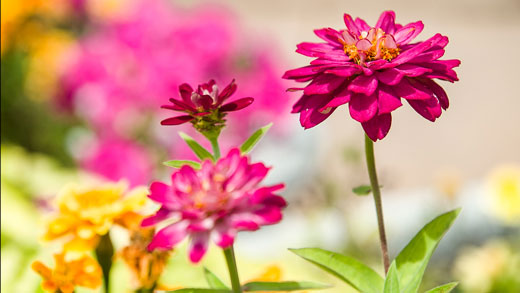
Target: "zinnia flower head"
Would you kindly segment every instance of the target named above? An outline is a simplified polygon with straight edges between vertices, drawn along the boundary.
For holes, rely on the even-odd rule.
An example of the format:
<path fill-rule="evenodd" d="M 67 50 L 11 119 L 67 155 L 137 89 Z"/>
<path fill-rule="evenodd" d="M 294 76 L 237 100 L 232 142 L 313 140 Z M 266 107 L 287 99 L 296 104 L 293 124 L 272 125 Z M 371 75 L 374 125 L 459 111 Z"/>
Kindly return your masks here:
<path fill-rule="evenodd" d="M 73 185 L 69 185 L 64 188 L 58 196 L 56 200 L 57 212 L 53 215 L 48 224 L 44 239 L 49 240 L 64 238 L 69 239 L 64 248 L 68 251 L 83 251 L 93 249 L 99 240 L 99 236 L 106 234 L 115 222 L 125 222 L 125 217 L 134 217 L 135 211 L 141 208 L 146 202 L 146 195 L 148 192 L 145 187 L 137 187 L 129 191 L 126 183 L 121 182 L 119 183 L 109 183 L 92 187 L 81 187 Z"/>
<path fill-rule="evenodd" d="M 234 80 L 220 92 L 214 80 L 210 80 L 209 82 L 199 85 L 196 90 L 186 83 L 179 86 L 181 100 L 170 98 L 171 105 L 163 105 L 162 108 L 183 112 L 187 115 L 177 116 L 160 121 L 162 125 L 179 125 L 190 121 L 199 132 L 204 133 L 215 131 L 219 131 L 226 124 L 224 119 L 228 112 L 242 109 L 248 106 L 254 101 L 251 97 L 243 98 L 224 104 L 225 101 L 236 91 L 237 87 Z"/>
<path fill-rule="evenodd" d="M 65 253 L 54 254 L 55 264 L 55 268 L 53 269 L 38 261 L 33 262 L 32 269 L 35 271 L 44 279 L 42 283 L 42 289 L 49 292 L 54 292 L 73 293 L 76 286 L 87 287 L 85 288 L 95 289 L 102 284 L 102 271 L 97 261 L 88 255 L 84 255 L 78 259 L 69 260 L 65 257 Z"/>
<path fill-rule="evenodd" d="M 249 163 L 249 158 L 240 154 L 239 149 L 232 149 L 227 156 L 214 163 L 209 160 L 203 162 L 200 170 L 195 170 L 189 166 L 185 166 L 171 175 L 171 185 L 160 182 L 153 182 L 150 188 L 151 192 L 149 197 L 162 205 L 156 214 L 144 220 L 142 226 L 154 225 L 162 221 L 172 218 L 178 220 L 158 231 L 148 247 L 150 249 L 170 249 L 186 237 L 190 235 L 189 257 L 192 262 L 198 262 L 206 252 L 210 238 L 220 247 L 226 248 L 232 245 L 237 232 L 243 230 L 253 231 L 259 229 L 263 225 L 275 224 L 281 220 L 282 216 L 281 209 L 286 206 L 285 199 L 273 193 L 283 188 L 283 184 L 266 187 L 258 186 L 270 170 L 261 163 Z"/>
<path fill-rule="evenodd" d="M 402 105 L 401 98 L 405 99 L 415 111 L 432 122 L 441 115 L 442 109 L 447 109 L 449 105 L 447 94 L 433 79 L 439 79 L 453 82 L 459 80 L 453 68 L 460 64 L 460 60 L 438 60 L 444 55 L 444 48 L 448 43 L 448 37 L 437 34 L 425 41 L 414 43 L 410 42 L 424 29 L 421 21 L 408 24 L 403 26 L 395 23 L 395 12 L 387 11 L 382 14 L 374 27 L 370 27 L 365 21 L 359 18 L 354 20 L 348 13 L 344 15 L 346 29 L 338 31 L 331 28 L 318 29 L 313 32 L 326 43 L 302 43 L 297 46 L 297 52 L 303 55 L 316 58 L 308 66 L 288 71 L 284 74 L 284 78 L 303 82 L 312 81 L 305 87 L 290 90 L 303 90 L 303 95 L 293 107 L 293 113 L 300 113 L 300 122 L 304 128 L 311 128 L 322 122 L 332 114 L 337 107 L 348 103 L 351 117 L 361 123 L 368 136 L 375 141 L 386 136 L 391 126 L 391 113 Z"/>

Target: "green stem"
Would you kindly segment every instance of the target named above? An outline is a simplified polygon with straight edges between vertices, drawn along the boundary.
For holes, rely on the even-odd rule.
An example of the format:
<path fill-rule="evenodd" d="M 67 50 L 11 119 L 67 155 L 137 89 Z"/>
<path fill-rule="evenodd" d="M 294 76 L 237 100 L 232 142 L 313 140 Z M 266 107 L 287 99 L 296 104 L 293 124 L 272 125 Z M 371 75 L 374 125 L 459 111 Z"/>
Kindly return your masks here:
<path fill-rule="evenodd" d="M 241 287 L 239 279 L 237 267 L 234 253 L 233 246 L 223 250 L 226 260 L 229 272 L 232 285 L 232 292 L 235 293 L 242 293 Z"/>
<path fill-rule="evenodd" d="M 218 136 L 216 137 L 212 137 L 214 138 L 209 139 L 211 143 L 214 154 L 215 161 L 219 159 L 221 155 L 220 152 L 220 148 L 218 142 Z"/>
<path fill-rule="evenodd" d="M 110 238 L 109 233 L 102 235 L 98 245 L 95 250 L 96 257 L 102 269 L 104 281 L 104 285 L 105 291 L 107 293 L 109 292 L 110 284 L 110 272 L 112 264 L 112 260 L 114 252 L 114 248 Z"/>
<path fill-rule="evenodd" d="M 385 229 L 384 224 L 382 205 L 380 188 L 379 185 L 376 170 L 374 152 L 373 141 L 369 137 L 365 135 L 365 145 L 366 159 L 369 176 L 371 184 L 372 192 L 374 199 L 377 217 L 379 234 L 381 248 L 385 272 L 386 274 L 390 265 Z"/>

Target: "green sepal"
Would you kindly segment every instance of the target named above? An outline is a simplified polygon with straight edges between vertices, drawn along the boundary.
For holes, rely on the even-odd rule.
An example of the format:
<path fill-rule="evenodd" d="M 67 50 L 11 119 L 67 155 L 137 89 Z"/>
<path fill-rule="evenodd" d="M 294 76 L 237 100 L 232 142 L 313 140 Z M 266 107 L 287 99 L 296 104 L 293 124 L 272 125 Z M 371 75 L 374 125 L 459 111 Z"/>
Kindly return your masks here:
<path fill-rule="evenodd" d="M 176 168 L 180 168 L 185 165 L 188 165 L 194 168 L 195 169 L 200 169 L 201 166 L 200 163 L 194 161 L 186 160 L 171 160 L 163 162 L 163 165 L 170 167 Z"/>
<path fill-rule="evenodd" d="M 249 153 L 259 141 L 267 132 L 271 127 L 274 123 L 269 123 L 269 124 L 259 129 L 252 134 L 240 147 L 240 151 L 243 153 Z"/>
<path fill-rule="evenodd" d="M 286 281 L 284 282 L 251 282 L 247 283 L 242 286 L 242 290 L 250 292 L 257 291 L 288 291 L 303 290 L 322 289 L 329 288 L 332 286 L 325 284 L 304 281 L 300 282 L 294 281 Z"/>
<path fill-rule="evenodd" d="M 369 185 L 361 185 L 352 189 L 352 192 L 357 195 L 360 196 L 365 196 L 371 193 L 372 189 L 373 188 Z"/>
<path fill-rule="evenodd" d="M 452 211 L 442 214 L 424 226 L 400 253 L 395 260 L 399 275 L 400 287 L 402 293 L 416 293 L 420 285 L 427 265 L 432 255 L 442 238 L 453 223 L 460 211 L 460 208 Z"/>
<path fill-rule="evenodd" d="M 204 275 L 207 282 L 211 289 L 224 289 L 229 290 L 229 286 L 228 288 L 215 274 L 205 267 L 204 268 Z"/>
<path fill-rule="evenodd" d="M 452 291 L 458 284 L 458 282 L 452 282 L 434 288 L 425 292 L 426 293 L 448 293 Z"/>
<path fill-rule="evenodd" d="M 347 256 L 325 250 L 318 248 L 304 248 L 300 249 L 288 249 L 292 252 L 316 265 L 339 278 L 359 291 L 369 293 L 378 293 L 382 292 L 384 285 L 384 279 L 372 269 L 355 259 Z"/>
<path fill-rule="evenodd" d="M 180 137 L 185 141 L 188 145 L 201 161 L 207 159 L 215 160 L 212 154 L 207 150 L 203 147 L 191 137 L 183 132 L 179 132 Z"/>

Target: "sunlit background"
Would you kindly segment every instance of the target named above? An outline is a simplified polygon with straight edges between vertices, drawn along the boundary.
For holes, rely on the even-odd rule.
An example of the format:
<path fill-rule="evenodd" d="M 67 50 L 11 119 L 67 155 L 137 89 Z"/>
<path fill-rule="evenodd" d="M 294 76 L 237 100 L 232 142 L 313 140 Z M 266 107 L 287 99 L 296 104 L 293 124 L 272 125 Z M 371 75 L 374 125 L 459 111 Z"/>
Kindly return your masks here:
<path fill-rule="evenodd" d="M 388 137 L 375 144 L 391 257 L 396 255 L 419 228 L 439 213 L 462 206 L 461 215 L 441 243 L 428 268 L 423 289 L 454 280 L 460 281 L 457 292 L 520 292 L 520 102 L 518 83 L 520 63 L 520 2 L 516 0 L 411 1 L 284 1 L 48 0 L 1 0 L 1 291 L 6 292 L 40 292 L 40 277 L 29 268 L 32 261 L 39 258 L 50 262 L 56 247 L 40 241 L 43 220 L 51 208 L 52 199 L 66 182 L 86 183 L 95 180 L 127 180 L 132 186 L 148 185 L 151 181 L 166 178 L 171 169 L 160 164 L 168 158 L 191 159 L 189 150 L 177 134 L 178 129 L 197 135 L 187 127 L 164 127 L 158 123 L 171 113 L 158 107 L 177 95 L 180 83 L 198 84 L 213 78 L 221 85 L 235 79 L 238 86 L 236 98 L 251 96 L 256 100 L 247 110 L 230 114 L 224 134 L 224 151 L 244 140 L 255 129 L 274 121 L 271 131 L 253 152 L 253 157 L 274 167 L 268 181 L 288 183 L 283 195 L 290 201 L 283 222 L 253 234 L 241 233 L 236 244 L 241 279 L 252 280 L 273 272 L 282 280 L 305 279 L 335 284 L 328 292 L 350 292 L 347 286 L 288 252 L 287 248 L 317 246 L 359 257 L 381 273 L 375 212 L 371 198 L 354 195 L 351 188 L 368 182 L 363 154 L 363 132 L 359 124 L 350 119 L 347 109 L 341 109 L 318 127 L 304 131 L 299 125 L 297 115 L 288 114 L 298 95 L 284 91 L 293 84 L 281 79 L 283 71 L 307 64 L 308 59 L 293 52 L 297 43 L 317 40 L 312 29 L 343 26 L 343 12 L 374 22 L 383 10 L 395 10 L 399 24 L 422 20 L 426 27 L 418 39 L 425 39 L 438 31 L 450 38 L 445 57 L 463 61 L 457 72 L 461 81 L 454 84 L 443 84 L 450 98 L 450 107 L 435 124 L 421 118 L 406 106 L 398 110 Z M 183 246 L 177 250 L 161 280 L 163 287 L 205 286 L 201 266 L 188 264 Z M 131 277 L 122 263 L 116 261 L 112 285 L 116 292 L 128 292 Z M 213 247 L 203 263 L 224 279 L 228 279 L 220 251 Z M 125 239 L 115 231 L 113 239 Z"/>

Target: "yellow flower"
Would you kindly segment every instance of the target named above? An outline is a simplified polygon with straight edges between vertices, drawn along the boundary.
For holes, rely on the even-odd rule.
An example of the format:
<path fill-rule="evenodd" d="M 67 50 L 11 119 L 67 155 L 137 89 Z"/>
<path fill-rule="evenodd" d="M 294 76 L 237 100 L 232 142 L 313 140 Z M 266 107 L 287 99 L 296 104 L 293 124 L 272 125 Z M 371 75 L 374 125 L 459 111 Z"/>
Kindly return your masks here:
<path fill-rule="evenodd" d="M 276 265 L 270 265 L 257 277 L 249 281 L 250 282 L 278 282 L 282 281 L 282 271 L 280 267 Z M 264 291 L 258 291 L 258 293 L 268 293 L 270 292 Z M 295 291 L 304 293 L 307 291 Z"/>
<path fill-rule="evenodd" d="M 488 180 L 488 192 L 491 203 L 492 213 L 505 222 L 511 224 L 520 224 L 520 166 L 510 165 L 512 166 L 503 166 L 493 170 Z"/>
<path fill-rule="evenodd" d="M 67 260 L 64 253 L 54 254 L 55 262 L 55 268 L 51 269 L 39 261 L 32 262 L 32 269 L 38 273 L 43 279 L 42 286 L 43 290 L 50 292 L 56 292 L 69 293 L 73 292 L 76 286 L 86 287 L 92 289 L 99 287 L 102 283 L 102 271 L 96 260 L 89 256 L 85 255 L 78 259 L 72 260 Z"/>
<path fill-rule="evenodd" d="M 119 183 L 109 183 L 91 188 L 84 188 L 74 185 L 67 186 L 61 191 L 56 200 L 57 212 L 51 219 L 48 224 L 47 230 L 44 236 L 44 240 L 52 240 L 64 237 L 70 237 L 64 249 L 74 251 L 83 251 L 92 249 L 97 244 L 100 235 L 105 235 L 114 223 L 124 222 L 126 218 L 131 217 L 146 203 L 146 195 L 149 193 L 145 187 L 137 187 L 127 192 L 127 183 L 121 182 Z"/>
<path fill-rule="evenodd" d="M 148 251 L 147 247 L 154 235 L 155 231 L 153 228 L 149 229 L 139 228 L 130 231 L 130 244 L 122 249 L 117 255 L 127 264 L 135 278 L 136 288 L 141 289 L 150 289 L 155 286 L 165 267 L 168 259 L 170 255 L 170 251 L 153 250 L 155 251 Z"/>

